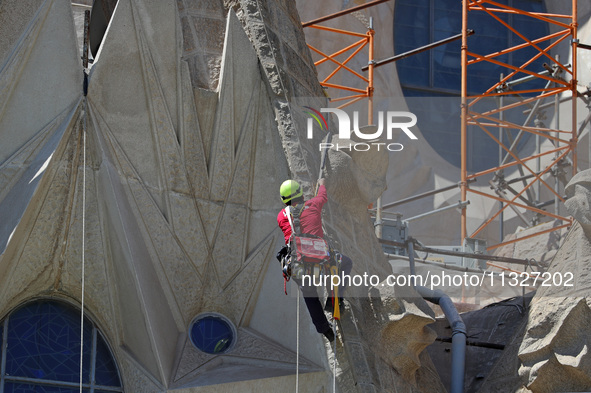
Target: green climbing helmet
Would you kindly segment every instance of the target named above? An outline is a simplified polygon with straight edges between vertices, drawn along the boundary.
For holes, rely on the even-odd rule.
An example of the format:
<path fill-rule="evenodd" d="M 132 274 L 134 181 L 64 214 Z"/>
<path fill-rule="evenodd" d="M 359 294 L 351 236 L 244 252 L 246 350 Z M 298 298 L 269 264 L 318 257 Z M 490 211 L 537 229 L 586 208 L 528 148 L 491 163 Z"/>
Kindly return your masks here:
<path fill-rule="evenodd" d="M 285 180 L 280 187 L 280 193 L 283 203 L 287 203 L 290 201 L 303 195 L 303 192 L 299 183 L 293 180 Z"/>

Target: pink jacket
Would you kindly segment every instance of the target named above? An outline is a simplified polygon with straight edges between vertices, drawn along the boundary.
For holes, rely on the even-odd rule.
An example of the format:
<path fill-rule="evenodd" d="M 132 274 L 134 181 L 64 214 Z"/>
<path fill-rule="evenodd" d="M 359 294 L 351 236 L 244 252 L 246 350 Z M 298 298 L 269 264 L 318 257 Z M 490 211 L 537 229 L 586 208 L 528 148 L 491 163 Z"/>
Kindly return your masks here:
<path fill-rule="evenodd" d="M 304 208 L 300 215 L 300 226 L 303 234 L 309 234 L 321 237 L 325 237 L 322 228 L 322 209 L 327 200 L 326 188 L 322 184 L 318 190 L 318 195 L 304 202 Z M 286 244 L 289 242 L 292 231 L 285 208 L 278 213 L 277 220 L 279 226 L 283 232 Z M 296 205 L 291 209 L 299 209 L 301 206 Z"/>

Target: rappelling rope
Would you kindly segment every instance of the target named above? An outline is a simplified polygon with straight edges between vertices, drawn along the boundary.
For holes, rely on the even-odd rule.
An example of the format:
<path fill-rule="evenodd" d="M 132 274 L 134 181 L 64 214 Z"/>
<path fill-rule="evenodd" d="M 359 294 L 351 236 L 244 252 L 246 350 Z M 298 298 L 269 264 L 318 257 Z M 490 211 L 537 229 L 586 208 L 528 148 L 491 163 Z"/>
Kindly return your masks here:
<path fill-rule="evenodd" d="M 80 369 L 79 392 L 83 393 L 83 376 L 84 342 L 84 327 L 85 273 L 85 223 L 86 201 L 86 140 L 88 104 L 87 100 L 88 84 L 88 64 L 90 13 L 90 10 L 84 11 L 84 37 L 82 65 L 84 78 L 83 81 L 82 115 L 83 115 L 82 128 L 82 136 L 83 164 L 82 169 L 83 173 L 82 180 L 82 227 L 81 274 L 81 299 L 80 328 Z"/>
<path fill-rule="evenodd" d="M 336 353 L 337 355 L 336 344 L 337 340 L 336 329 L 336 320 L 335 322 L 333 318 L 333 332 L 334 336 L 333 355 L 333 393 L 336 393 L 336 370 L 337 358 Z"/>
<path fill-rule="evenodd" d="M 85 276 L 85 221 L 86 199 L 86 118 L 87 120 L 86 111 L 86 97 L 84 97 L 83 102 L 84 107 L 83 134 L 83 165 L 82 169 L 83 173 L 82 180 L 82 244 L 81 256 L 82 258 L 81 269 L 81 294 L 80 337 L 80 372 L 79 391 L 82 393 L 83 385 L 83 365 L 84 343 L 84 310 Z"/>
<path fill-rule="evenodd" d="M 295 292 L 297 293 L 296 298 L 296 393 L 298 393 L 299 387 L 299 330 L 300 322 L 299 324 L 300 312 L 300 298 L 299 293 Z M 287 217 L 292 230 L 292 233 L 295 234 L 295 228 L 291 216 L 291 210 L 289 205 L 286 209 Z M 284 290 L 287 295 L 286 287 L 287 283 L 287 278 L 284 281 Z"/>
<path fill-rule="evenodd" d="M 296 304 L 297 308 L 296 313 L 296 393 L 298 393 L 299 389 L 299 328 L 300 322 L 299 324 L 300 314 L 300 297 L 298 292 L 297 297 Z"/>

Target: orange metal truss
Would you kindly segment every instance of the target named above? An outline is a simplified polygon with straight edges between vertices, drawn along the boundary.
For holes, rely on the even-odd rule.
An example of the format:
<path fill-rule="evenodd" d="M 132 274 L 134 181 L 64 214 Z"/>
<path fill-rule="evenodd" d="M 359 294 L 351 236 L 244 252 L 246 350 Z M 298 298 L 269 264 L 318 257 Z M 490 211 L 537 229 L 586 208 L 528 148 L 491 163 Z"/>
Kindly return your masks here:
<path fill-rule="evenodd" d="M 320 83 L 323 87 L 336 89 L 353 93 L 348 96 L 330 99 L 331 102 L 335 102 L 346 101 L 337 108 L 341 109 L 368 97 L 369 121 L 371 125 L 372 104 L 374 87 L 374 39 L 375 31 L 369 27 L 366 33 L 359 33 L 351 31 L 322 26 L 315 24 L 304 24 L 304 26 L 338 34 L 346 35 L 359 38 L 360 39 L 346 47 L 331 54 L 327 54 L 309 44 L 308 45 L 309 49 L 323 57 L 314 63 L 316 67 L 328 61 L 334 63 L 335 67 Z M 367 78 L 350 68 L 347 64 L 366 47 L 369 47 L 368 54 L 368 60 L 369 70 Z M 365 89 L 334 83 L 330 81 L 339 71 L 343 72 L 347 72 L 357 80 L 361 80 L 368 85 Z M 344 60 L 337 60 L 338 57 L 345 54 L 353 50 Z"/>
<path fill-rule="evenodd" d="M 572 224 L 571 218 L 551 213 L 530 205 L 516 202 L 529 189 L 535 184 L 541 184 L 564 203 L 564 199 L 541 177 L 564 158 L 570 155 L 573 165 L 573 176 L 576 171 L 577 119 L 576 107 L 577 91 L 577 0 L 572 0 L 572 15 L 527 12 L 490 0 L 462 0 L 462 39 L 461 58 L 462 74 L 461 97 L 461 201 L 466 201 L 468 193 L 503 202 L 503 207 L 495 214 L 480 225 L 469 237 L 476 237 L 484 228 L 490 224 L 508 207 L 535 212 L 550 218 L 561 220 L 563 224 L 549 230 L 542 231 L 529 237 L 566 227 Z M 510 109 L 533 104 L 539 100 L 569 91 L 572 93 L 572 118 L 571 127 L 568 131 L 515 124 L 503 119 L 502 113 Z M 474 12 L 486 13 L 523 40 L 521 44 L 489 54 L 479 54 L 468 47 L 468 16 Z M 512 161 L 475 174 L 468 174 L 467 167 L 468 126 L 476 126 L 475 132 L 484 132 L 511 157 Z M 493 195 L 469 188 L 469 180 L 517 165 L 530 174 L 531 178 L 519 193 L 510 198 L 499 195 Z M 554 148 L 528 157 L 520 157 L 494 135 L 493 130 L 506 129 L 530 133 L 552 141 Z M 495 84 L 480 94 L 468 96 L 468 67 L 483 61 L 488 62 L 504 67 L 510 71 Z M 529 18 L 541 20 L 554 26 L 556 32 L 539 38 L 529 39 L 519 31 L 519 27 L 510 25 L 499 16 L 506 13 L 519 14 Z M 510 94 L 514 95 L 527 94 L 526 98 L 484 113 L 478 113 L 474 105 L 486 97 L 497 97 Z M 525 76 L 546 80 L 546 88 L 504 91 L 503 87 L 509 82 Z M 562 64 L 549 54 L 550 50 L 567 39 L 572 47 L 572 62 L 570 68 Z M 536 54 L 523 64 L 517 65 L 508 64 L 498 59 L 502 55 L 520 50 L 526 48 L 535 48 Z M 557 77 L 557 72 L 535 73 L 525 68 L 542 57 L 550 65 L 547 69 L 561 70 L 570 80 Z M 529 161 L 544 156 L 554 157 L 545 169 L 535 170 Z M 464 206 L 461 218 L 461 239 L 467 238 L 467 212 Z M 489 246 L 489 250 L 511 242 Z"/>

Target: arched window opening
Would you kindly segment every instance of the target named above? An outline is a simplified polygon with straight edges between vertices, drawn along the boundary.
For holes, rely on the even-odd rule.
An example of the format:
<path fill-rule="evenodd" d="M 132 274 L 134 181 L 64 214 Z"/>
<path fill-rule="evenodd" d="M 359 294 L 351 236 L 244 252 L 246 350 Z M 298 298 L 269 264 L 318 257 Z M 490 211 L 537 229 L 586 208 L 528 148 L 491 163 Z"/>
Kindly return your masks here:
<path fill-rule="evenodd" d="M 25 304 L 9 314 L 0 324 L 1 354 L 0 392 L 9 393 L 39 392 L 44 393 L 70 393 L 79 392 L 80 380 L 80 349 L 81 341 L 80 310 L 65 303 L 51 300 L 40 300 Z M 91 321 L 84 318 L 82 375 L 83 391 L 88 393 L 123 392 L 116 363 L 107 344 L 102 335 Z"/>

